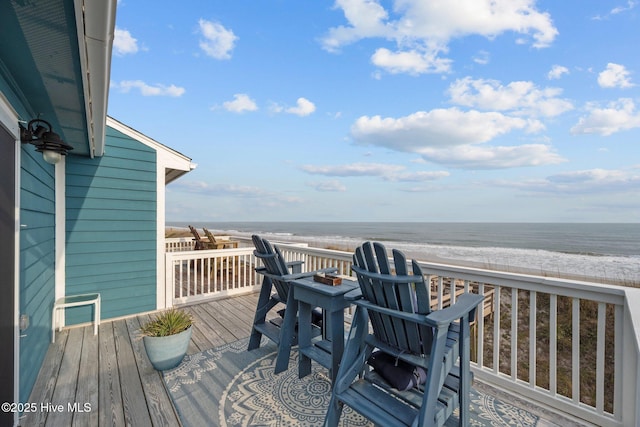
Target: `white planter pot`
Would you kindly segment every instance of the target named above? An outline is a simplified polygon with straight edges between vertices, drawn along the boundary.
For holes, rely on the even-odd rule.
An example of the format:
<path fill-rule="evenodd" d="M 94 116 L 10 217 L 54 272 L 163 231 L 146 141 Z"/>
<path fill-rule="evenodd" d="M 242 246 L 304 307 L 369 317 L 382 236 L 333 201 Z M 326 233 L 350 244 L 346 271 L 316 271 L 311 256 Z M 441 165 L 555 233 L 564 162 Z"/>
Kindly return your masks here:
<path fill-rule="evenodd" d="M 164 337 L 154 337 L 144 336 L 143 339 L 147 355 L 153 366 L 157 370 L 166 370 L 174 368 L 180 364 L 186 354 L 192 333 L 192 327 L 189 327 L 188 329 L 177 334 Z"/>

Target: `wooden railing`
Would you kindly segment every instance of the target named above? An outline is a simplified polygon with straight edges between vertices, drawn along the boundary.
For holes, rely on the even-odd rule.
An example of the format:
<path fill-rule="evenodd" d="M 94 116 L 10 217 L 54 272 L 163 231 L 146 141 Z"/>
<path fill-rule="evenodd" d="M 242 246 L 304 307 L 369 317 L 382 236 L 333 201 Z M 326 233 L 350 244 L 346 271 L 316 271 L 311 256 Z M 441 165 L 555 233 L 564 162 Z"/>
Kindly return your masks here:
<path fill-rule="evenodd" d="M 460 292 L 467 291 L 486 295 L 485 304 L 481 305 L 472 333 L 472 364 L 476 378 L 561 413 L 602 426 L 627 426 L 640 424 L 639 409 L 640 290 L 623 287 L 529 275 L 422 262 L 421 266 L 432 286 L 433 308 L 441 308 L 453 303 Z M 251 247 L 232 249 L 166 253 L 167 289 L 175 293 L 174 305 L 260 289 L 261 277 L 254 273 L 256 262 Z M 288 244 L 277 244 L 287 261 L 304 260 L 303 272 L 334 266 L 341 274 L 350 275 L 352 253 Z"/>

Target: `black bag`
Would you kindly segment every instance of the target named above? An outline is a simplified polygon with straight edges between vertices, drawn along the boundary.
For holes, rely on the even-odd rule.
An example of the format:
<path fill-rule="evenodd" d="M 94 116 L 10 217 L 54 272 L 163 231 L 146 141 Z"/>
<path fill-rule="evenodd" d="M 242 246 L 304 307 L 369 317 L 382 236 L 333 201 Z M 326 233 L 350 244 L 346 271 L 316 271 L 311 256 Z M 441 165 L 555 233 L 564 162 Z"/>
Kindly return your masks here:
<path fill-rule="evenodd" d="M 421 367 L 417 367 L 381 351 L 376 351 L 372 353 L 367 362 L 372 368 L 394 388 L 400 391 L 405 391 L 425 383 L 427 374 L 425 369 Z"/>

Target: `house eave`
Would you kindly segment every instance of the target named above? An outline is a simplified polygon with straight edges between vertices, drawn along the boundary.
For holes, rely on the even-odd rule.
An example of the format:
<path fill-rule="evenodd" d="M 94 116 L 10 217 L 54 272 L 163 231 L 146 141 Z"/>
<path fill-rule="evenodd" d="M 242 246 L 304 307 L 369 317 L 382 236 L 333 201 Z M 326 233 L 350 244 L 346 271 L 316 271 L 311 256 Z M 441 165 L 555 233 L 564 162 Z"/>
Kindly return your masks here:
<path fill-rule="evenodd" d="M 165 171 L 165 185 L 177 179 L 187 173 L 195 169 L 197 165 L 191 161 L 192 159 L 181 153 L 149 137 L 111 117 L 106 116 L 106 125 L 128 136 L 153 149 L 158 153 L 158 157 L 162 159 L 162 166 Z"/>
<path fill-rule="evenodd" d="M 89 154 L 92 158 L 96 156 L 100 157 L 104 155 L 105 147 L 106 120 L 112 51 L 114 35 L 117 0 L 99 1 L 93 1 L 75 0 L 75 5 L 78 36 L 83 81 L 85 89 L 85 104 L 89 149 Z"/>
<path fill-rule="evenodd" d="M 52 128 L 65 142 L 73 147 L 72 155 L 89 156 L 103 156 L 105 148 L 106 117 L 117 0 L 57 0 L 35 1 L 8 0 L 0 2 L 0 28 L 11 37 L 0 37 L 0 89 L 19 115 L 19 120 L 25 124 L 36 118 L 48 121 Z"/>

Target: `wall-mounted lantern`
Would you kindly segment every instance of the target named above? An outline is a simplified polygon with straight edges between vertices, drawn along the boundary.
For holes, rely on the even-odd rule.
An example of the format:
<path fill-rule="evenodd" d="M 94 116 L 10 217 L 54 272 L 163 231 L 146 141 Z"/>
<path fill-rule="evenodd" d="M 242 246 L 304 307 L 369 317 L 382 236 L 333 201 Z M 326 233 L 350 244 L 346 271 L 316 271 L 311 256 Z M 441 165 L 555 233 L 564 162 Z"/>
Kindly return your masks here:
<path fill-rule="evenodd" d="M 50 123 L 41 119 L 34 119 L 28 122 L 26 129 L 21 123 L 20 126 L 21 136 L 20 134 L 21 143 L 29 143 L 36 146 L 36 151 L 41 152 L 45 161 L 51 164 L 55 164 L 59 162 L 62 156 L 67 154 L 68 151 L 74 148 L 64 142 L 57 133 L 53 132 Z"/>

